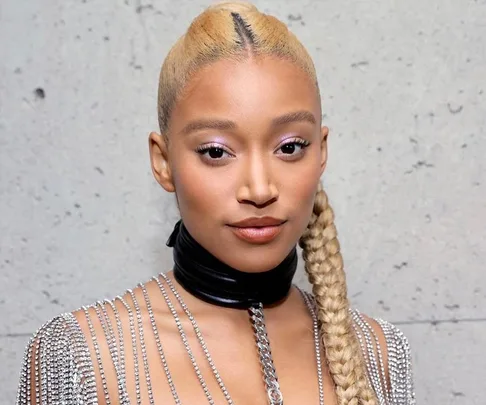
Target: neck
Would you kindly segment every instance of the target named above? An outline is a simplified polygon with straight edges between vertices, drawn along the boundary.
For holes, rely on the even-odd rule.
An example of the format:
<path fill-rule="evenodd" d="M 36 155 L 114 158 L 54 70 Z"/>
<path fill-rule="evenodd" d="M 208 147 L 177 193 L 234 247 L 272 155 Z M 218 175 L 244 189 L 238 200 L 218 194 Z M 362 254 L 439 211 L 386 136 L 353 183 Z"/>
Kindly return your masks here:
<path fill-rule="evenodd" d="M 276 267 L 267 271 L 259 273 L 250 273 L 242 272 L 222 262 L 200 245 L 189 233 L 180 220 L 176 225 L 166 245 L 174 248 L 173 254 L 174 262 L 174 277 L 181 286 L 191 294 L 202 300 L 218 306 L 245 309 L 260 303 L 267 306 L 276 305 L 287 297 L 291 288 L 292 282 L 297 266 L 297 253 L 295 247 L 283 261 Z"/>

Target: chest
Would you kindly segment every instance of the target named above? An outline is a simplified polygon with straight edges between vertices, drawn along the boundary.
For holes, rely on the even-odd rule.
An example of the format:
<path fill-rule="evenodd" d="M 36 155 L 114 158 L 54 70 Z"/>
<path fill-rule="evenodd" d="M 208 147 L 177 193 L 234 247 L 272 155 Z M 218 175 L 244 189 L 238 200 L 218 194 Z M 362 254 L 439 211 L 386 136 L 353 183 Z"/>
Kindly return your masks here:
<path fill-rule="evenodd" d="M 183 339 L 177 331 L 168 331 L 164 334 L 163 347 L 155 339 L 145 340 L 145 351 L 139 350 L 136 357 L 125 354 L 125 370 L 126 392 L 130 404 L 171 404 L 175 403 L 190 404 L 202 404 L 209 403 L 220 404 L 233 403 L 239 405 L 269 404 L 262 368 L 256 343 L 251 329 L 227 332 L 220 327 L 213 330 L 205 330 L 202 346 L 198 333 L 187 333 Z M 269 329 L 268 334 L 274 366 L 278 377 L 278 381 L 285 405 L 319 404 L 319 381 L 314 338 L 312 328 L 307 325 L 288 331 L 282 331 Z M 332 380 L 326 367 L 322 363 L 321 378 L 326 405 L 332 405 L 336 403 Z M 108 383 L 108 390 L 115 398 L 120 378 L 112 378 Z M 103 393 L 99 392 L 100 403 L 105 403 Z"/>

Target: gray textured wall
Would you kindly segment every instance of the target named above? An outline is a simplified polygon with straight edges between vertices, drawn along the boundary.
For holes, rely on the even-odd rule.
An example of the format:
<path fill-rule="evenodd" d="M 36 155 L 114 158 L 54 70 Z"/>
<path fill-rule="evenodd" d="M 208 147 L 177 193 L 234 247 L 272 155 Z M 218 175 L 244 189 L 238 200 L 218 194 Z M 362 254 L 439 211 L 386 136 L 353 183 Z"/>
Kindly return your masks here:
<path fill-rule="evenodd" d="M 486 371 L 486 226 L 486 93 L 486 1 L 448 0 L 295 1 L 269 0 L 255 3 L 286 21 L 308 47 L 318 65 L 326 123 L 331 127 L 330 162 L 324 179 L 335 206 L 353 300 L 365 312 L 400 324 L 413 345 L 418 400 L 426 404 L 484 404 Z M 170 46 L 207 2 L 203 1 L 67 0 L 1 0 L 0 12 L 0 405 L 13 403 L 22 353 L 29 336 L 40 324 L 56 314 L 106 296 L 112 296 L 158 272 L 170 269 L 171 255 L 164 243 L 177 216 L 174 201 L 155 184 L 150 173 L 146 135 L 156 127 L 156 89 L 159 66 Z"/>

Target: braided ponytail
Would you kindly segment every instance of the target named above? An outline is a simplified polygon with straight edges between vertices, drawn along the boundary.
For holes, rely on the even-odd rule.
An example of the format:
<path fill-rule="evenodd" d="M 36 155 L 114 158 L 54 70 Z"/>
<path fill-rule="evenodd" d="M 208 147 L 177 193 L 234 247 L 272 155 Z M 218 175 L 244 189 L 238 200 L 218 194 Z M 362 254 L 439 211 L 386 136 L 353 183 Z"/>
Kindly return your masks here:
<path fill-rule="evenodd" d="M 321 333 L 323 345 L 325 349 L 330 372 L 334 382 L 339 405 L 376 405 L 376 398 L 368 383 L 364 364 L 357 339 L 353 331 L 347 296 L 347 290 L 342 258 L 336 230 L 334 223 L 334 213 L 328 202 L 328 198 L 320 183 L 316 195 L 313 211 L 310 222 L 299 243 L 302 248 L 306 271 L 313 290 L 318 310 L 318 316 L 321 326 Z"/>

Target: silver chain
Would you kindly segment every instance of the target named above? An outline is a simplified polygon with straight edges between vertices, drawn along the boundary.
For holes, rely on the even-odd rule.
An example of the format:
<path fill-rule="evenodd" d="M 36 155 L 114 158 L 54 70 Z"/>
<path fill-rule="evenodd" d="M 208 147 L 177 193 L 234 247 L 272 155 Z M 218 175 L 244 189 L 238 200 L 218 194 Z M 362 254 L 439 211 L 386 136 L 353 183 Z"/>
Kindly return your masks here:
<path fill-rule="evenodd" d="M 303 297 L 307 307 L 310 311 L 313 323 L 313 329 L 315 349 L 318 380 L 319 394 L 319 404 L 324 405 L 323 375 L 322 372 L 321 345 L 319 326 L 317 314 L 317 310 L 315 302 L 310 293 L 304 291 L 297 287 Z"/>
<path fill-rule="evenodd" d="M 161 274 L 161 277 L 165 280 L 171 291 L 176 298 L 192 325 L 195 333 L 206 358 L 208 363 L 217 382 L 228 404 L 229 405 L 235 405 L 217 369 L 216 368 L 203 337 L 198 325 L 194 317 L 171 281 L 165 274 Z M 156 282 L 157 280 L 155 277 L 154 279 Z"/>
<path fill-rule="evenodd" d="M 214 405 L 214 401 L 208 387 L 206 382 L 198 365 L 195 357 L 190 346 L 187 336 L 183 328 L 182 323 L 173 304 L 169 297 L 166 290 L 163 285 L 158 278 L 155 278 L 159 288 L 173 317 L 185 349 L 191 361 L 194 370 L 201 386 L 208 401 L 210 405 Z"/>
<path fill-rule="evenodd" d="M 271 352 L 270 343 L 268 339 L 262 304 L 260 303 L 249 308 L 250 317 L 254 331 L 265 384 L 269 402 L 270 405 L 283 405 L 283 396 L 281 392 Z"/>
<path fill-rule="evenodd" d="M 269 405 L 283 405 L 283 396 L 278 381 L 277 375 L 273 361 L 264 317 L 263 306 L 260 304 L 250 308 L 249 312 L 254 332 L 265 384 L 268 397 Z M 192 324 L 195 333 L 213 374 L 228 404 L 233 405 L 233 401 L 212 359 L 201 332 L 192 314 L 169 278 L 163 274 L 159 275 L 166 283 Z M 209 404 L 215 404 L 212 396 L 197 364 L 186 335 L 182 327 L 182 324 L 172 303 L 159 278 L 154 277 L 165 300 L 173 316 L 186 351 L 190 358 L 194 369 L 198 377 Z M 299 289 L 312 318 L 317 368 L 317 375 L 319 394 L 319 405 L 324 405 L 323 382 L 321 349 L 317 316 L 313 301 L 309 294 Z M 175 401 L 177 401 L 176 397 L 172 391 Z"/>

